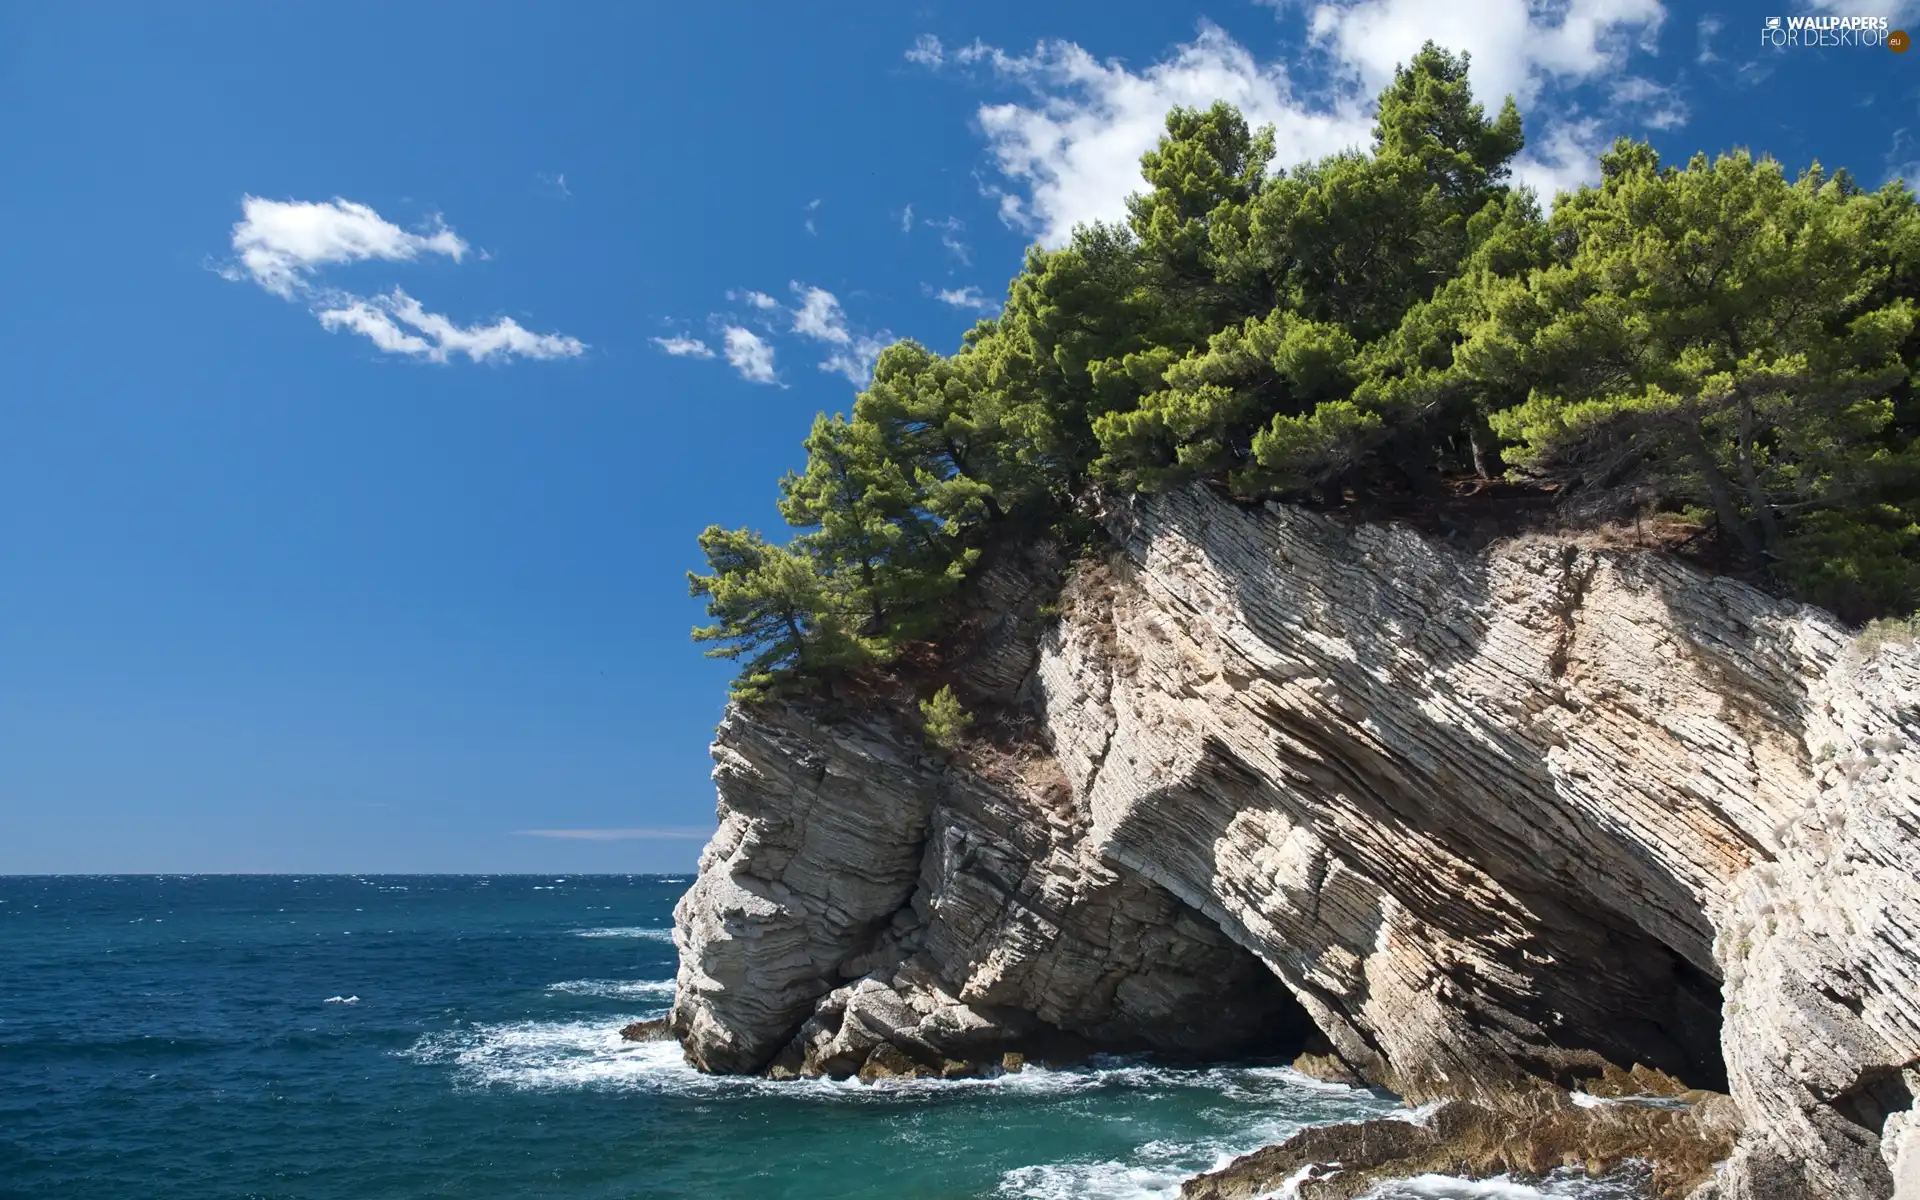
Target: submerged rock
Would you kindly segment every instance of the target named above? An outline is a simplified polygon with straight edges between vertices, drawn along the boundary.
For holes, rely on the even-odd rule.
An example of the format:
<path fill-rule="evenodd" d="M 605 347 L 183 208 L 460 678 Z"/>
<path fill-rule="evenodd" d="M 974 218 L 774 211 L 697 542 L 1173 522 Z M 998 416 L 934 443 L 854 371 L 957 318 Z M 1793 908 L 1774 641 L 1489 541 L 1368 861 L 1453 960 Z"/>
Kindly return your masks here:
<path fill-rule="evenodd" d="M 1262 1053 L 1390 1089 L 1414 1101 L 1468 1100 L 1481 1113 L 1531 1112 L 1541 1095 L 1727 1091 L 1739 1120 L 1713 1125 L 1726 1161 L 1702 1194 L 1733 1200 L 1891 1197 L 1895 1172 L 1920 1156 L 1912 1110 L 1920 1048 L 1920 652 L 1896 645 L 1864 657 L 1830 616 L 1650 553 L 1537 535 L 1467 553 L 1396 527 L 1345 524 L 1290 507 L 1239 509 L 1199 489 L 1131 502 L 1109 514 L 1119 551 L 1074 575 L 1049 633 L 1010 621 L 975 704 L 1016 695 L 1034 721 L 1031 753 L 936 761 L 888 710 L 842 715 L 780 703 L 731 710 L 715 742 L 721 826 L 675 916 L 682 961 L 672 1025 L 694 1063 L 708 1070 L 859 1073 L 883 1045 L 923 1072 L 1061 1043 L 1201 1056 Z M 1542 1130 L 1594 1130 L 1558 1102 Z M 1682 1120 L 1634 1115 L 1628 1133 Z M 1032 663 L 1016 690 L 1008 663 Z"/>

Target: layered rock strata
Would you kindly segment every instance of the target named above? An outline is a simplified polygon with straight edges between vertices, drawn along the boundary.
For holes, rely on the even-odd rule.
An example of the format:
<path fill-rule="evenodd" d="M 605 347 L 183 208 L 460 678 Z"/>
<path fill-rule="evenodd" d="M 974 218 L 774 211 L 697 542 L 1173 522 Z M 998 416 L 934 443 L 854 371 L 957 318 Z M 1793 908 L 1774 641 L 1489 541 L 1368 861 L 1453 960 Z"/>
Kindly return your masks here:
<path fill-rule="evenodd" d="M 1205 1054 L 1297 1043 L 1303 1015 L 1331 1046 L 1325 1060 L 1417 1102 L 1455 1098 L 1506 1111 L 1637 1063 L 1731 1096 L 1736 1149 L 1701 1194 L 1727 1197 L 1886 1197 L 1920 1153 L 1913 1103 L 1920 1035 L 1920 655 L 1896 645 L 1866 657 L 1828 616 L 1650 553 L 1560 537 L 1520 537 L 1471 554 L 1393 526 L 1350 525 L 1281 505 L 1244 511 L 1197 489 L 1116 508 L 1112 559 L 1084 565 L 1064 589 L 1057 623 L 1009 621 L 978 697 L 1023 702 L 1046 753 L 959 765 L 934 760 L 895 715 L 764 708 L 731 711 L 715 744 L 722 824 L 677 915 L 682 964 L 674 1025 L 694 1062 L 711 1070 L 856 1071 L 875 1055 L 932 1072 L 1054 1039 Z"/>

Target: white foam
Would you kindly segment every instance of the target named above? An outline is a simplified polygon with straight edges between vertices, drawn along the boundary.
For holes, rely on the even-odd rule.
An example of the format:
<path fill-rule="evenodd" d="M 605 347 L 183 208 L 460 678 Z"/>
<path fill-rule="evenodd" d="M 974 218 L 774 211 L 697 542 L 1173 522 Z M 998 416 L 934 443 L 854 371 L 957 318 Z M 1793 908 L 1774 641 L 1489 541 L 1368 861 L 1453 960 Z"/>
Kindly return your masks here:
<path fill-rule="evenodd" d="M 670 1042 L 629 1043 L 619 1036 L 620 1018 L 604 1020 L 564 1022 L 517 1022 L 474 1025 L 423 1037 L 405 1053 L 417 1061 L 451 1066 L 458 1083 L 483 1087 L 500 1086 L 529 1090 L 642 1085 L 654 1077 L 677 1070 L 692 1072 L 683 1062 L 678 1045 Z"/>
<path fill-rule="evenodd" d="M 342 997 L 344 996 L 335 995 L 327 998 L 323 1003 L 336 1004 L 353 1004 L 358 1003 L 360 998 L 356 995 Z"/>
<path fill-rule="evenodd" d="M 653 980 L 639 981 L 586 979 L 559 982 L 547 985 L 548 992 L 604 998 L 641 999 L 671 1001 L 675 994 L 675 982 L 671 980 Z"/>
<path fill-rule="evenodd" d="M 1015 1169 L 1004 1174 L 995 1195 L 1026 1200 L 1082 1200 L 1087 1197 L 1100 1197 L 1104 1200 L 1161 1200 L 1179 1196 L 1181 1182 L 1192 1175 L 1192 1171 L 1172 1170 L 1109 1160 L 1087 1163 L 1046 1164 Z"/>
<path fill-rule="evenodd" d="M 590 938 L 637 938 L 670 942 L 672 938 L 672 930 L 668 928 L 634 927 L 611 927 L 605 928 L 573 930 L 575 936 Z"/>
<path fill-rule="evenodd" d="M 635 1043 L 622 1040 L 618 1029 L 638 1016 L 628 1014 L 564 1021 L 529 1021 L 474 1024 L 424 1036 L 403 1054 L 420 1062 L 450 1066 L 459 1085 L 537 1089 L 609 1087 L 695 1097 L 738 1096 L 757 1092 L 797 1102 L 894 1104 L 929 1100 L 963 1090 L 985 1089 L 1030 1096 L 1073 1096 L 1107 1088 L 1150 1089 L 1177 1086 L 1247 1088 L 1261 1080 L 1273 1080 L 1276 1095 L 1295 1086 L 1290 1073 L 1271 1068 L 1180 1069 L 1109 1058 L 1084 1067 L 1053 1069 L 1031 1066 L 1020 1072 L 970 1079 L 801 1080 L 776 1082 L 756 1077 L 707 1075 L 688 1065 L 678 1044 L 670 1040 Z M 1244 1131 L 1245 1145 L 1202 1148 L 1210 1158 L 1225 1159 L 1290 1135 L 1301 1123 L 1278 1117 L 1252 1122 Z M 603 983 L 658 989 L 662 999 L 672 985 L 666 981 L 582 981 L 553 985 L 559 991 Z M 1194 1147 L 1177 1147 L 1191 1157 Z"/>

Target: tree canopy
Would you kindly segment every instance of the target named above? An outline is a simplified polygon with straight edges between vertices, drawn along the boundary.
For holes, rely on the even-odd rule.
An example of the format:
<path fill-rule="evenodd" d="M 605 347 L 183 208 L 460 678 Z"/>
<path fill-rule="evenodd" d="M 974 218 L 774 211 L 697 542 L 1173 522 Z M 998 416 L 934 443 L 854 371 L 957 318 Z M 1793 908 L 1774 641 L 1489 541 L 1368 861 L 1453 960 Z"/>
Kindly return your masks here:
<path fill-rule="evenodd" d="M 1491 117 L 1471 99 L 1467 58 L 1427 45 L 1380 95 L 1372 145 L 1288 170 L 1272 169 L 1273 137 L 1226 104 L 1171 111 L 1123 223 L 1083 225 L 1060 250 L 1031 249 L 998 317 L 978 322 L 952 356 L 906 341 L 886 349 L 849 415 L 820 416 L 806 442 L 807 467 L 782 481 L 781 515 L 799 531 L 787 547 L 716 526 L 701 537 L 710 571 L 689 577 L 717 623 L 695 633 L 746 664 L 736 689 L 748 697 L 892 656 L 943 631 L 965 576 L 997 542 L 1060 534 L 1076 521 L 1075 499 L 1091 486 L 1155 491 L 1202 479 L 1249 498 L 1337 500 L 1355 481 L 1390 475 L 1419 488 L 1449 475 L 1507 476 L 1568 492 L 1635 486 L 1701 518 L 1752 570 L 1857 619 L 1920 605 L 1920 405 L 1909 376 L 1920 350 L 1920 211 L 1902 183 L 1871 192 L 1816 165 L 1792 180 L 1775 161 L 1741 152 L 1664 166 L 1649 145 L 1621 140 L 1600 160 L 1600 183 L 1558 196 L 1550 216 L 1509 175 L 1524 138 L 1511 98 Z"/>

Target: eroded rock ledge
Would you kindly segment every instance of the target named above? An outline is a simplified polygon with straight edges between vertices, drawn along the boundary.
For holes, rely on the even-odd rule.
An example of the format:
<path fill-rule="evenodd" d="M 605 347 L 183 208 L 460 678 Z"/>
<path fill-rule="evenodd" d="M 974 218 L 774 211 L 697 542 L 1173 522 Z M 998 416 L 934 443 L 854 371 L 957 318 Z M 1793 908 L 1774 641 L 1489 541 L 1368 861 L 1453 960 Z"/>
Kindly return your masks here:
<path fill-rule="evenodd" d="M 1732 1097 L 1713 1127 L 1734 1150 L 1699 1193 L 1729 1200 L 1892 1196 L 1896 1170 L 1920 1171 L 1920 797 L 1920 655 L 1896 645 L 1864 658 L 1833 619 L 1655 555 L 1542 536 L 1466 554 L 1399 528 L 1347 525 L 1280 505 L 1245 512 L 1195 489 L 1115 510 L 1116 555 L 1076 575 L 1037 649 L 1011 635 L 981 653 L 978 692 L 1024 702 L 1046 753 L 970 765 L 943 765 L 889 712 L 837 718 L 782 705 L 730 712 L 714 745 L 722 824 L 676 917 L 682 963 L 673 1023 L 692 1061 L 708 1070 L 851 1073 L 867 1067 L 947 1073 L 1012 1052 L 1134 1047 L 1200 1055 L 1292 1050 L 1315 1031 L 1323 1061 L 1416 1101 L 1462 1100 L 1489 1112 L 1531 1113 L 1564 1088 L 1639 1064 Z"/>

